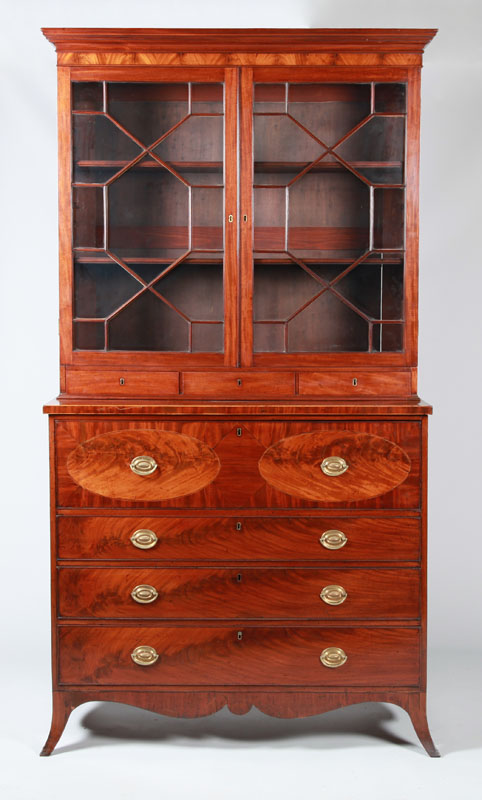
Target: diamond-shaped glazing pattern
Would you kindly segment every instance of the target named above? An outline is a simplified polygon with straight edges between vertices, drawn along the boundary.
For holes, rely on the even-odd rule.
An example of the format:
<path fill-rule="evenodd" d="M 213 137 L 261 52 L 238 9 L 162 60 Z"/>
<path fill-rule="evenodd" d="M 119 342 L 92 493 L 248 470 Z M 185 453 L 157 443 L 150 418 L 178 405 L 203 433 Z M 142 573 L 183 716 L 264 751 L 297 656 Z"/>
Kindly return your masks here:
<path fill-rule="evenodd" d="M 405 107 L 405 86 L 401 84 L 277 84 L 256 84 L 254 95 L 254 299 L 253 324 L 255 352 L 373 352 L 403 349 L 403 315 Z"/>
<path fill-rule="evenodd" d="M 137 83 L 91 82 L 73 84 L 73 158 L 74 162 L 73 215 L 75 261 L 74 268 L 74 346 L 79 349 L 150 350 L 182 352 L 222 352 L 224 312 L 223 305 L 224 84 L 196 83 Z"/>

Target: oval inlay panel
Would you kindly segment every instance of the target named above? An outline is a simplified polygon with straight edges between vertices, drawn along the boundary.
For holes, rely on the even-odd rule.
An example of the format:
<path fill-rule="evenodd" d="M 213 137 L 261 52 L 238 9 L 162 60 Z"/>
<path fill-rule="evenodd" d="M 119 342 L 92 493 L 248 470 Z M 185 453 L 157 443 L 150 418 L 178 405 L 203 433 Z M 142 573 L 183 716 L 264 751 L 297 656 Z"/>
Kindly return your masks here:
<path fill-rule="evenodd" d="M 145 429 L 131 429 L 109 432 L 92 438 L 79 445 L 71 452 L 67 460 L 67 468 L 74 481 L 88 491 L 107 497 L 126 500 L 157 501 L 191 494 L 209 485 L 216 477 L 220 468 L 218 456 L 209 446 L 197 439 L 177 432 Z M 151 456 L 159 466 L 152 474 L 136 475 L 129 466 L 136 456 Z"/>
<path fill-rule="evenodd" d="M 410 471 L 411 464 L 409 456 L 402 448 L 386 439 L 371 434 L 342 431 L 322 431 L 291 436 L 281 440 L 266 450 L 259 462 L 259 471 L 267 483 L 279 490 L 293 496 L 320 502 L 348 502 L 373 498 L 392 490 L 405 480 Z M 345 460 L 348 466 L 346 471 L 338 475 L 325 475 L 321 468 L 322 461 L 330 456 L 338 456 Z"/>

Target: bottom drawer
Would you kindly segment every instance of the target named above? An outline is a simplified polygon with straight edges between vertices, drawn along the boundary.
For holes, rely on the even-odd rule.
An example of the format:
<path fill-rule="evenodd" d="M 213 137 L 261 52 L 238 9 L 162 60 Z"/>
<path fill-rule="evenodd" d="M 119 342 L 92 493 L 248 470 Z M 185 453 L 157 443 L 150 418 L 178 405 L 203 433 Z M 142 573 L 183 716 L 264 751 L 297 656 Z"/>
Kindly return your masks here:
<path fill-rule="evenodd" d="M 419 681 L 419 630 L 415 628 L 253 627 L 128 627 L 62 626 L 59 630 L 59 683 L 64 684 L 161 686 L 255 685 L 322 686 L 341 688 L 351 686 L 417 686 Z M 333 663 L 346 657 L 346 661 L 337 667 L 324 665 L 320 657 L 327 648 L 339 648 L 327 654 Z M 148 648 L 141 657 L 155 659 L 152 663 L 135 664 L 132 655 L 139 647 Z"/>

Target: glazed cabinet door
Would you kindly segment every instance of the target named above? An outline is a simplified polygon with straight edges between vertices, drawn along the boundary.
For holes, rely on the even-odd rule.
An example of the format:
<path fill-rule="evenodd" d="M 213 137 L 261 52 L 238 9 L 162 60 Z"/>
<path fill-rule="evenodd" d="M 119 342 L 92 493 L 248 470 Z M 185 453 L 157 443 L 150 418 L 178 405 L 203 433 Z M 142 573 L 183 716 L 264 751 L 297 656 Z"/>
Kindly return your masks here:
<path fill-rule="evenodd" d="M 248 219 L 242 228 L 245 317 L 243 361 L 247 364 L 316 363 L 391 365 L 407 363 L 413 319 L 407 320 L 407 302 L 416 255 L 406 224 L 407 161 L 410 125 L 417 124 L 414 118 L 407 119 L 408 98 L 412 90 L 405 71 L 376 79 L 368 72 L 355 80 L 344 71 L 331 70 L 330 77 L 318 77 L 320 70 L 258 68 L 243 71 L 242 94 L 243 131 L 242 150 L 242 211 Z"/>
<path fill-rule="evenodd" d="M 121 77 L 92 80 L 72 75 L 69 129 L 72 164 L 71 198 L 72 202 L 71 303 L 71 330 L 62 332 L 72 337 L 73 363 L 110 364 L 136 353 L 143 363 L 166 364 L 162 356 L 174 355 L 180 365 L 205 361 L 211 364 L 234 363 L 236 308 L 235 290 L 236 256 L 236 70 L 173 70 L 148 70 L 149 78 L 134 78 L 128 71 Z"/>

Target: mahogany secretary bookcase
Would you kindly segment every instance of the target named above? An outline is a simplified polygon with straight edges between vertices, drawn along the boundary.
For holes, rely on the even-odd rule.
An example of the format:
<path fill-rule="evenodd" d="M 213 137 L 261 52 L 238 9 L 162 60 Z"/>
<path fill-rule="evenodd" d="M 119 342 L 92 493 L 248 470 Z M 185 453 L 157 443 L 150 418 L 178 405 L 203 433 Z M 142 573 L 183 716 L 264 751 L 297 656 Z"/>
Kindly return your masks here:
<path fill-rule="evenodd" d="M 423 50 L 434 30 L 254 30 L 45 29 L 58 54 L 60 190 L 60 396 L 48 405 L 51 451 L 53 722 L 42 755 L 51 754 L 74 707 L 90 700 L 113 700 L 180 717 L 206 716 L 225 706 L 239 715 L 254 707 L 278 717 L 302 717 L 358 702 L 385 701 L 405 708 L 428 755 L 437 756 L 426 719 L 426 514 L 428 406 L 417 397 L 417 316 L 420 77 Z"/>

